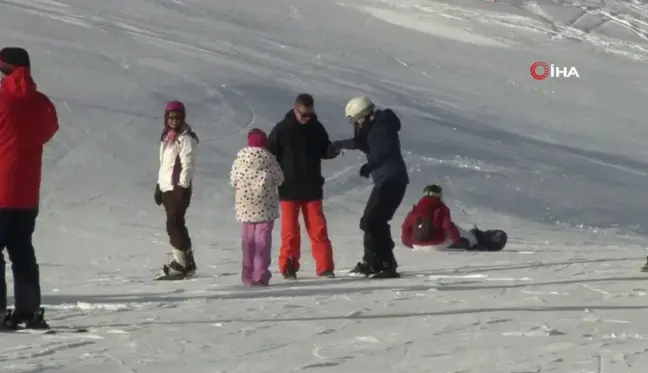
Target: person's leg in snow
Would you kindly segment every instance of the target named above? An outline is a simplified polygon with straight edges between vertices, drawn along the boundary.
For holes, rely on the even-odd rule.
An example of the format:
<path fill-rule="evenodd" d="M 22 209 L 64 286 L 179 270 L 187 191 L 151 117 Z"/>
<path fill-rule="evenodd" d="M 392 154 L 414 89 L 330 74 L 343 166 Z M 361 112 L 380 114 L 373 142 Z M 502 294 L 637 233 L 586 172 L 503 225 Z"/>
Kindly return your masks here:
<path fill-rule="evenodd" d="M 393 250 L 395 246 L 391 233 L 391 228 L 389 224 L 404 197 L 407 185 L 402 183 L 392 183 L 388 182 L 381 185 L 375 186 L 371 193 L 360 222 L 360 227 L 364 234 L 363 240 L 364 252 L 363 260 L 352 270 L 351 274 L 359 275 L 392 277 L 397 275 L 397 262 L 393 254 Z"/>
<path fill-rule="evenodd" d="M 274 221 L 269 221 L 254 224 L 254 243 L 255 249 L 252 262 L 253 262 L 253 272 L 252 279 L 253 285 L 262 286 L 268 286 L 271 277 L 271 273 L 269 269 L 271 262 L 272 234 L 274 223 Z"/>
<path fill-rule="evenodd" d="M 10 216 L 6 210 L 0 210 L 0 329 L 10 328 L 9 314 L 7 314 L 7 295 L 6 272 L 5 273 L 6 263 L 4 257 L 4 250 L 8 237 L 10 226 Z"/>
<path fill-rule="evenodd" d="M 12 263 L 12 269 L 14 281 L 14 287 L 15 309 L 11 315 L 11 320 L 3 316 L 3 327 L 14 327 L 19 324 L 24 324 L 29 328 L 45 329 L 49 327 L 44 319 L 44 311 L 41 306 L 41 299 L 40 276 L 32 239 L 38 214 L 38 208 L 32 209 L 0 209 L 0 250 L 6 247 L 9 258 Z M 6 311 L 7 303 L 6 294 L 5 263 L 3 254 L 0 263 L 2 270 L 2 282 L 0 286 L 1 297 L 0 312 L 4 315 L 9 315 Z"/>
<path fill-rule="evenodd" d="M 301 242 L 300 232 L 299 217 L 302 202 L 296 201 L 280 201 L 281 217 L 281 245 L 279 259 L 279 269 L 281 274 L 287 279 L 294 279 L 300 268 Z"/>
<path fill-rule="evenodd" d="M 241 279 L 244 285 L 249 286 L 253 283 L 254 262 L 255 246 L 255 235 L 256 223 L 243 223 L 242 228 L 241 240 L 242 256 L 242 266 Z"/>
<path fill-rule="evenodd" d="M 355 276 L 368 276 L 376 273 L 375 264 L 375 250 L 377 237 L 374 236 L 369 229 L 369 222 L 367 217 L 376 214 L 372 212 L 379 206 L 380 190 L 379 188 L 374 186 L 367 201 L 363 215 L 360 221 L 360 229 L 364 232 L 363 237 L 363 243 L 364 253 L 361 261 L 351 270 L 349 274 Z"/>
<path fill-rule="evenodd" d="M 196 271 L 196 264 L 193 256 L 192 245 L 191 241 L 185 221 L 185 216 L 189 203 L 189 194 L 185 194 L 179 187 L 174 190 L 162 193 L 162 201 L 166 214 L 166 228 L 172 248 L 173 259 L 168 268 L 174 273 L 190 275 Z"/>
<path fill-rule="evenodd" d="M 312 251 L 312 255 L 316 265 L 316 272 L 318 276 L 325 277 L 334 277 L 334 265 L 332 245 L 328 236 L 327 222 L 323 210 L 322 200 L 307 201 L 302 207 L 306 229 L 311 241 Z"/>

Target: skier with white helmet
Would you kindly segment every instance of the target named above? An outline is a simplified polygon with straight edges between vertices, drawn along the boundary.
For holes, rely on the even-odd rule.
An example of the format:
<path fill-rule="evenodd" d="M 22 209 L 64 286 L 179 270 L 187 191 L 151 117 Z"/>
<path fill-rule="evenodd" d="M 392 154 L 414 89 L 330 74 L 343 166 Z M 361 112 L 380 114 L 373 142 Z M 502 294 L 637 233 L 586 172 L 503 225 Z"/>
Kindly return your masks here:
<path fill-rule="evenodd" d="M 397 115 L 389 108 L 378 109 L 369 98 L 364 96 L 351 99 L 346 105 L 345 115 L 354 128 L 354 138 L 333 142 L 333 146 L 338 149 L 359 150 L 366 154 L 367 161 L 360 169 L 360 175 L 365 178 L 372 177 L 374 185 L 360 222 L 360 227 L 364 234 L 364 257 L 351 272 L 350 275 L 362 275 L 375 278 L 388 278 L 399 277 L 393 251 L 395 244 L 392 238 L 389 222 L 402 202 L 409 182 L 408 172 L 402 155 L 399 134 L 401 123 Z"/>

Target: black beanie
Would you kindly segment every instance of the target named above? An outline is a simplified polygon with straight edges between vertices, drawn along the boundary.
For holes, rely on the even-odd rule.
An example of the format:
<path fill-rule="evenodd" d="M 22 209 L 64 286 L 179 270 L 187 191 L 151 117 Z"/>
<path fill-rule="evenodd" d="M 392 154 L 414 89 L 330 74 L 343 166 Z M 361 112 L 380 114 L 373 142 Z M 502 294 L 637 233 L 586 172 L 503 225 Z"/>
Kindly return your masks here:
<path fill-rule="evenodd" d="M 30 68 L 30 58 L 28 53 L 25 49 L 17 47 L 7 47 L 0 50 L 0 67 L 2 67 L 10 72 L 19 67 L 23 67 Z"/>

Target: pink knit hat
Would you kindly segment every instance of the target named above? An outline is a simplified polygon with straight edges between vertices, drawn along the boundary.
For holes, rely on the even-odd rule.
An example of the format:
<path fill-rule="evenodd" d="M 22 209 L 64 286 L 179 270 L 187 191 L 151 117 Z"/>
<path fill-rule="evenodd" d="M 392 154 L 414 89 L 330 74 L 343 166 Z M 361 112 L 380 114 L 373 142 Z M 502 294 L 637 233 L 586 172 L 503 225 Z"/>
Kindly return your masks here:
<path fill-rule="evenodd" d="M 267 136 L 265 132 L 260 129 L 256 128 L 253 128 L 248 134 L 248 146 L 265 148 L 267 145 Z"/>

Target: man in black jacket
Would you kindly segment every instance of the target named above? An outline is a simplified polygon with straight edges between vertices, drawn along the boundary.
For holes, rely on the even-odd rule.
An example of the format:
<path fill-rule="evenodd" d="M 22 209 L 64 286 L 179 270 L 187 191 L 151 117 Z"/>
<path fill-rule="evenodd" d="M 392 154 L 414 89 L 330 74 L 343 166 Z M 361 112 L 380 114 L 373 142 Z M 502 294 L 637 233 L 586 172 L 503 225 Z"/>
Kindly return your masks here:
<path fill-rule="evenodd" d="M 287 113 L 282 121 L 276 124 L 269 135 L 268 148 L 276 157 L 284 174 L 284 182 L 279 188 L 281 215 L 281 246 L 279 260 L 280 271 L 286 279 L 294 279 L 300 267 L 300 229 L 299 220 L 300 210 L 304 215 L 305 225 L 311 241 L 312 254 L 316 264 L 317 276 L 334 277 L 334 263 L 331 243 L 328 236 L 326 219 L 322 207 L 324 179 L 321 172 L 321 159 L 331 159 L 336 157 L 340 152 L 333 148 L 326 130 L 317 118 L 314 109 L 314 98 L 308 94 L 301 94 L 296 98 L 294 108 Z"/>
<path fill-rule="evenodd" d="M 333 143 L 334 148 L 339 149 L 360 150 L 367 155 L 367 162 L 360 168 L 360 176 L 367 178 L 371 175 L 374 185 L 360 222 L 360 227 L 364 232 L 363 244 L 364 248 L 363 260 L 351 271 L 350 275 L 360 275 L 378 278 L 400 277 L 397 271 L 397 263 L 393 254 L 394 242 L 391 234 L 389 222 L 402 202 L 409 182 L 409 178 L 406 165 L 402 156 L 399 135 L 401 121 L 391 109 L 378 110 L 368 97 L 356 97 L 349 101 L 345 109 L 346 118 L 354 125 L 354 138 Z"/>

